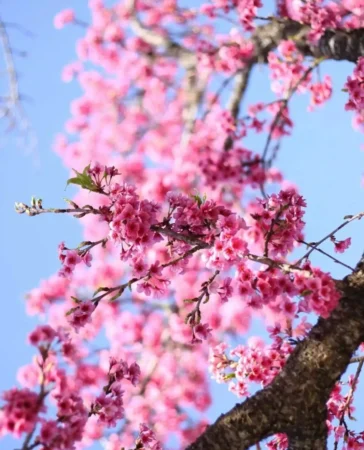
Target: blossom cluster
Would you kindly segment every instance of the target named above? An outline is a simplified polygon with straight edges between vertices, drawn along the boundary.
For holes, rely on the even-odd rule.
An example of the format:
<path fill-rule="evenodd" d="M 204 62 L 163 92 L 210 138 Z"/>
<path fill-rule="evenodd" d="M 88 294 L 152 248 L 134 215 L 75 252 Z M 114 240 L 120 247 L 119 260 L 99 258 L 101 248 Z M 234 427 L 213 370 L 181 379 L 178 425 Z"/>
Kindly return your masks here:
<path fill-rule="evenodd" d="M 64 369 L 60 368 L 56 356 L 56 352 L 54 343 L 56 339 L 61 345 L 60 350 L 66 362 L 70 356 L 70 342 L 66 334 L 62 330 L 56 331 L 47 325 L 36 328 L 29 336 L 29 342 L 38 347 L 41 355 L 35 359 L 34 364 L 27 366 L 24 371 L 19 372 L 19 380 L 30 387 L 11 389 L 3 393 L 2 398 L 4 402 L 0 411 L 0 430 L 2 435 L 10 433 L 18 437 L 24 434 L 32 434 L 38 425 L 35 441 L 38 445 L 57 450 L 62 450 L 74 448 L 75 443 L 84 439 L 91 417 L 96 416 L 101 427 L 113 427 L 124 415 L 123 397 L 124 393 L 121 387 L 122 379 L 129 380 L 134 387 L 138 384 L 140 377 L 140 366 L 135 362 L 129 365 L 123 360 L 110 357 L 108 373 L 106 377 L 108 381 L 101 394 L 92 399 L 89 407 L 79 391 L 95 385 L 98 378 L 104 379 L 104 375 L 92 369 L 92 365 L 83 365 L 78 368 L 73 381 L 71 374 L 67 374 Z M 44 416 L 49 410 L 46 401 L 49 397 L 56 409 L 56 418 L 52 419 Z M 32 390 L 38 383 L 41 390 L 37 393 Z"/>
<path fill-rule="evenodd" d="M 262 340 L 251 340 L 248 346 L 240 345 L 229 352 L 232 359 L 228 358 L 225 353 L 227 346 L 222 343 L 210 351 L 209 368 L 213 378 L 218 382 L 229 382 L 229 390 L 239 397 L 244 397 L 249 396 L 249 383 L 257 383 L 264 387 L 270 383 L 281 370 L 294 347 L 288 342 L 278 340 L 270 345 L 265 345 Z"/>
<path fill-rule="evenodd" d="M 349 98 L 345 106 L 346 109 L 355 111 L 362 120 L 364 113 L 364 90 L 363 86 L 364 80 L 364 57 L 360 57 L 355 68 L 352 76 L 349 76 L 345 85 L 345 90 L 348 90 Z"/>
<path fill-rule="evenodd" d="M 5 403 L 0 410 L 0 434 L 3 435 L 10 433 L 17 437 L 19 437 L 25 433 L 31 432 L 35 426 L 38 420 L 38 414 L 45 410 L 43 406 L 39 401 L 38 394 L 28 389 L 23 389 L 13 388 L 2 393 L 2 399 Z"/>
<path fill-rule="evenodd" d="M 88 252 L 82 256 L 80 255 L 80 251 L 76 250 L 68 249 L 65 246 L 64 242 L 61 242 L 58 247 L 59 255 L 59 259 L 62 263 L 62 267 L 59 272 L 60 276 L 67 278 L 71 277 L 74 270 L 77 264 L 84 262 L 87 266 L 91 267 L 92 256 L 90 252 Z"/>
<path fill-rule="evenodd" d="M 199 166 L 205 179 L 205 183 L 213 188 L 217 188 L 217 185 L 229 182 L 230 183 L 244 184 L 248 183 L 255 187 L 259 186 L 265 179 L 266 176 L 259 159 L 258 155 L 254 155 L 249 151 L 242 148 L 236 147 L 230 151 L 220 154 L 214 154 L 206 149 L 204 153 L 208 155 L 200 161 Z"/>
<path fill-rule="evenodd" d="M 141 425 L 140 423 L 140 436 L 137 440 L 137 446 L 139 442 L 143 445 L 142 449 L 153 450 L 162 450 L 162 448 L 161 444 L 156 438 L 155 434 L 146 424 L 142 423 Z"/>
<path fill-rule="evenodd" d="M 69 322 L 76 331 L 83 327 L 88 323 L 90 323 L 91 319 L 91 313 L 96 309 L 96 304 L 90 300 L 85 300 L 80 302 L 77 306 L 71 309 L 69 313 Z"/>
<path fill-rule="evenodd" d="M 215 70 L 228 73 L 233 73 L 238 70 L 243 68 L 249 60 L 253 57 L 254 51 L 254 47 L 252 43 L 242 37 L 238 29 L 232 29 L 228 36 L 223 35 L 221 36 L 217 36 L 217 40 L 219 48 L 218 53 L 218 59 L 211 57 L 211 61 Z"/>
<path fill-rule="evenodd" d="M 216 202 L 209 200 L 203 201 L 198 198 L 193 198 L 171 192 L 166 196 L 171 209 L 172 220 L 171 229 L 177 233 L 185 233 L 186 231 L 193 236 L 202 236 L 204 241 L 208 243 L 214 241 L 215 236 L 218 232 L 218 228 L 223 229 L 225 221 L 231 214 L 228 208 L 222 205 L 217 205 Z M 235 217 L 235 213 L 231 216 Z"/>
<path fill-rule="evenodd" d="M 152 231 L 151 226 L 157 223 L 157 214 L 161 208 L 156 203 L 146 200 L 140 201 L 135 187 L 125 183 L 122 185 L 116 183 L 111 187 L 110 194 L 110 200 L 112 203 L 110 210 L 110 218 L 109 225 L 110 229 L 109 236 L 113 242 L 121 244 L 121 255 L 122 259 L 127 259 L 144 248 L 153 243 L 158 241 L 158 235 Z"/>
<path fill-rule="evenodd" d="M 82 439 L 86 423 L 88 419 L 88 414 L 80 395 L 70 384 L 65 375 L 64 371 L 57 366 L 56 352 L 51 348 L 57 338 L 58 342 L 64 340 L 64 344 L 67 344 L 67 338 L 48 325 L 44 325 L 36 328 L 29 336 L 29 342 L 38 348 L 40 355 L 34 360 L 34 364 L 19 373 L 21 382 L 30 386 L 21 389 L 15 388 L 5 392 L 2 397 L 5 403 L 2 407 L 0 412 L 1 434 L 11 433 L 18 437 L 24 434 L 32 435 L 36 429 L 38 431 L 34 441 L 39 445 L 57 450 L 62 450 L 74 447 L 74 444 Z M 49 410 L 45 400 L 50 396 L 56 407 L 57 415 L 56 419 L 49 419 L 44 416 Z M 39 392 L 35 392 L 28 387 L 34 388 L 39 383 Z"/>
<path fill-rule="evenodd" d="M 301 240 L 304 226 L 305 224 L 303 220 L 304 210 L 306 203 L 302 197 L 293 190 L 286 190 L 279 193 L 271 195 L 268 200 L 260 200 L 256 209 L 252 217 L 255 222 L 251 233 L 258 233 L 264 238 L 265 254 L 273 256 L 283 256 L 292 251 L 297 242 Z"/>
<path fill-rule="evenodd" d="M 300 20 L 304 23 L 310 25 L 311 29 L 309 36 L 312 41 L 316 42 L 324 33 L 326 29 L 335 29 L 340 25 L 343 13 L 335 3 L 324 4 L 324 0 L 309 0 L 308 2 L 301 2 L 299 12 Z"/>
<path fill-rule="evenodd" d="M 354 432 L 345 427 L 343 419 L 347 414 L 349 418 L 354 418 L 355 408 L 353 405 L 353 396 L 343 392 L 346 386 L 351 390 L 352 388 L 355 392 L 355 377 L 351 374 L 347 382 L 337 383 L 331 393 L 330 398 L 327 404 L 328 412 L 328 417 L 327 424 L 329 433 L 333 435 L 335 442 L 343 441 L 341 443 L 343 450 L 348 450 L 358 448 L 360 449 L 364 444 L 364 432 Z"/>
<path fill-rule="evenodd" d="M 97 415 L 99 421 L 108 427 L 112 427 L 116 426 L 117 422 L 124 417 L 123 394 L 124 393 L 121 386 L 121 381 L 124 379 L 128 379 L 135 386 L 139 382 L 140 374 L 140 369 L 138 364 L 134 363 L 128 366 L 126 362 L 122 360 L 117 361 L 114 357 L 110 358 L 108 377 L 108 384 L 104 387 L 104 392 L 99 395 L 91 405 L 90 411 L 90 415 Z"/>
<path fill-rule="evenodd" d="M 57 450 L 61 450 L 73 447 L 75 443 L 81 440 L 83 436 L 85 426 L 88 419 L 88 413 L 81 398 L 76 392 L 66 391 L 54 396 L 57 409 L 57 420 L 41 420 L 41 428 L 37 440 L 46 448 L 48 447 Z"/>
<path fill-rule="evenodd" d="M 237 5 L 233 1 L 227 0 L 214 0 L 210 3 L 206 3 L 201 6 L 201 11 L 209 17 L 213 18 L 218 12 L 222 11 L 226 14 L 237 6 L 236 11 L 240 22 L 243 27 L 246 31 L 251 31 L 255 29 L 254 20 L 257 16 L 258 8 L 263 6 L 261 0 L 245 0 L 237 3 Z"/>
<path fill-rule="evenodd" d="M 295 283 L 302 297 L 298 304 L 298 310 L 301 312 L 313 312 L 327 318 L 331 311 L 336 307 L 340 297 L 340 295 L 330 274 L 324 272 L 318 268 L 311 268 L 312 272 L 312 277 L 306 277 L 299 273 L 295 275 Z M 310 268 L 309 264 L 303 267 Z"/>
<path fill-rule="evenodd" d="M 268 63 L 270 71 L 270 75 L 273 80 L 272 87 L 273 92 L 282 96 L 283 97 L 289 93 L 293 86 L 297 85 L 299 81 L 302 77 L 305 71 L 304 59 L 303 55 L 299 52 L 295 43 L 291 40 L 287 40 L 285 41 L 281 41 L 277 49 L 278 53 L 270 52 L 268 56 Z M 300 83 L 298 89 L 302 92 L 311 80 L 309 76 Z"/>

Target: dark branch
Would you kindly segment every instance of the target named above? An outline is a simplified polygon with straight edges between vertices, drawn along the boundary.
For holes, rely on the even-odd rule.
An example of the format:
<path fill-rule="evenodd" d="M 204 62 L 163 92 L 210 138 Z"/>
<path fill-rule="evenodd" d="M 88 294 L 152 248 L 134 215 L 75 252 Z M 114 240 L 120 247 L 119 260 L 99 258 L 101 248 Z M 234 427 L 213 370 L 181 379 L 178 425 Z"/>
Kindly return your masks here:
<path fill-rule="evenodd" d="M 256 54 L 254 62 L 267 62 L 268 53 L 276 48 L 282 40 L 290 39 L 294 40 L 300 52 L 307 56 L 319 58 L 323 57 L 336 60 L 345 60 L 355 62 L 360 56 L 364 56 L 364 29 L 344 30 L 326 30 L 324 34 L 320 39 L 317 45 L 313 45 L 309 43 L 307 38 L 310 28 L 307 26 L 292 20 L 281 20 L 273 18 L 270 23 L 258 27 L 252 35 L 252 39 L 256 47 Z"/>

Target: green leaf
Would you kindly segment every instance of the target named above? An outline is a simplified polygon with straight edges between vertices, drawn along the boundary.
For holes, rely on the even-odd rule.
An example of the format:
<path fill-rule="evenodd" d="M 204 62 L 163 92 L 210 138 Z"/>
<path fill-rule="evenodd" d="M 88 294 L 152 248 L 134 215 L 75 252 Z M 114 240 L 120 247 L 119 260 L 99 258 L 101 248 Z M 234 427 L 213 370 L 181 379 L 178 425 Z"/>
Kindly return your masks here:
<path fill-rule="evenodd" d="M 232 379 L 236 377 L 235 373 L 232 373 L 224 375 L 224 380 L 227 380 Z"/>
<path fill-rule="evenodd" d="M 197 206 L 201 206 L 203 203 L 203 199 L 198 195 L 192 195 L 192 197 L 196 202 L 199 205 Z"/>
<path fill-rule="evenodd" d="M 77 170 L 73 169 L 77 176 L 72 178 L 68 179 L 66 188 L 69 184 L 74 184 L 91 191 L 98 191 L 99 189 L 93 182 L 91 177 L 88 172 L 90 165 L 89 165 L 87 166 L 86 166 L 82 173 L 78 172 Z"/>
<path fill-rule="evenodd" d="M 95 297 L 98 293 L 103 292 L 109 291 L 109 288 L 105 287 L 100 287 L 94 292 L 93 297 Z"/>
<path fill-rule="evenodd" d="M 191 197 L 192 198 L 195 200 L 199 207 L 206 201 L 207 197 L 207 196 L 205 193 L 202 197 L 201 195 L 197 193 L 198 194 L 192 194 Z"/>

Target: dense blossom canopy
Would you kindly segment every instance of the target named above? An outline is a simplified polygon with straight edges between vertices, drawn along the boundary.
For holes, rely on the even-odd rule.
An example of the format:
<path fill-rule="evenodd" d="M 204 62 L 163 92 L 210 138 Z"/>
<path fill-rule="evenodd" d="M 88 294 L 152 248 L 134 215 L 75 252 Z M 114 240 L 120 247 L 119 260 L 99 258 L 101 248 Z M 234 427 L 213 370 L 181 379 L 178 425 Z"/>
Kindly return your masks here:
<path fill-rule="evenodd" d="M 333 89 L 330 74 L 317 75 L 316 68 L 326 59 L 347 59 L 356 63 L 343 88 L 347 93 L 347 103 L 341 107 L 354 112 L 356 125 L 364 123 L 364 58 L 356 46 L 329 45 L 336 31 L 353 40 L 364 23 L 364 2 L 357 0 L 339 2 L 282 0 L 265 5 L 259 0 L 218 0 L 183 3 L 176 0 L 120 0 L 107 5 L 102 0 L 89 0 L 90 22 L 71 9 L 62 10 L 54 19 L 54 27 L 84 26 L 84 36 L 75 44 L 78 58 L 63 69 L 63 81 L 79 83 L 84 93 L 71 103 L 71 116 L 53 147 L 71 173 L 68 183 L 81 188 L 62 210 L 50 208 L 39 199 L 15 205 L 18 212 L 32 216 L 49 212 L 69 214 L 79 219 L 83 227 L 84 242 L 59 243 L 60 271 L 27 294 L 27 313 L 45 317 L 47 325 L 38 326 L 28 337 L 36 352 L 33 361 L 17 373 L 20 386 L 3 392 L 0 413 L 0 433 L 23 438 L 22 450 L 70 450 L 88 448 L 99 440 L 106 450 L 184 448 L 204 432 L 208 422 L 206 412 L 211 403 L 210 381 L 222 383 L 242 401 L 258 388 L 268 386 L 285 366 L 298 341 L 306 338 L 312 327 L 313 314 L 327 319 L 339 302 L 340 294 L 330 274 L 310 263 L 310 254 L 325 240 L 332 240 L 332 250 L 339 255 L 351 245 L 350 237 L 338 241 L 334 231 L 317 243 L 305 243 L 305 201 L 296 186 L 286 180 L 276 165 L 280 142 L 295 130 L 289 107 L 293 95 L 308 94 L 310 115 L 330 98 Z M 364 449 L 364 434 L 349 429 L 344 418 L 352 412 L 356 377 L 337 383 L 327 403 L 327 428 L 339 449 Z M 267 64 L 275 100 L 240 106 L 255 65 Z M 244 340 L 253 316 L 259 316 L 269 332 L 269 342 L 257 337 Z M 287 449 L 286 435 L 277 434 L 264 444 L 270 449 Z M 264 135 L 265 148 L 246 148 L 246 136 Z M 347 217 L 339 229 L 362 215 Z M 301 259 L 294 259 L 291 254 L 299 246 Z"/>

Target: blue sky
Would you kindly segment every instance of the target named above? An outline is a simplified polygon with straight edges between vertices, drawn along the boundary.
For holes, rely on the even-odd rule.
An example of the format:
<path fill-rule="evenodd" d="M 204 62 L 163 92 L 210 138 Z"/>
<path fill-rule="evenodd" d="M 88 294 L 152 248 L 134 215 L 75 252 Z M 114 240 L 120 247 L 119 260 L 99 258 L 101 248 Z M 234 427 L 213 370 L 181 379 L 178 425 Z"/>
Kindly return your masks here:
<path fill-rule="evenodd" d="M 63 168 L 60 158 L 52 152 L 52 144 L 55 134 L 62 131 L 64 122 L 69 117 L 69 103 L 80 94 L 77 83 L 63 84 L 60 78 L 62 67 L 75 59 L 74 43 L 83 31 L 72 26 L 60 32 L 53 28 L 53 17 L 60 10 L 73 5 L 81 18 L 87 18 L 86 2 L 78 0 L 69 3 L 62 0 L 40 0 L 30 3 L 19 0 L 2 0 L 2 21 L 15 22 L 26 27 L 36 35 L 32 38 L 26 37 L 16 30 L 9 30 L 14 47 L 29 52 L 25 59 L 17 59 L 21 91 L 33 100 L 25 104 L 27 113 L 38 140 L 37 148 L 30 153 L 18 146 L 13 136 L 1 137 L 0 160 L 0 189 L 2 253 L 0 275 L 3 299 L 0 320 L 0 358 L 2 362 L 0 391 L 14 385 L 18 366 L 29 363 L 34 351 L 25 344 L 26 336 L 37 321 L 25 315 L 24 294 L 58 269 L 57 246 L 61 240 L 77 243 L 82 235 L 75 219 L 59 216 L 44 216 L 32 218 L 16 215 L 13 206 L 15 201 L 28 202 L 32 195 L 42 197 L 45 205 L 54 206 L 61 205 L 68 172 Z M 313 113 L 307 113 L 308 96 L 301 96 L 292 103 L 292 111 L 295 125 L 292 137 L 284 140 L 278 162 L 286 177 L 296 183 L 308 204 L 306 219 L 306 238 L 311 241 L 319 239 L 337 226 L 346 214 L 354 214 L 364 210 L 364 193 L 361 183 L 364 167 L 364 155 L 361 149 L 364 137 L 351 127 L 351 115 L 343 110 L 347 95 L 340 90 L 353 67 L 350 63 L 327 62 L 322 65 L 321 74 L 333 74 L 335 94 L 327 105 Z M 355 265 L 364 249 L 364 222 L 356 222 L 336 237 L 345 238 L 352 235 L 352 246 L 341 259 L 350 265 Z M 245 103 L 271 98 L 266 69 L 256 68 Z M 215 404 L 211 411 L 211 420 L 237 402 L 223 386 L 214 386 Z M 346 274 L 346 270 L 319 256 L 315 256 L 313 261 L 338 278 Z M 255 151 L 262 151 L 264 139 L 254 137 L 245 145 Z M 1 444 L 2 450 L 11 450 L 15 447 L 10 439 L 5 439 Z M 364 417 L 364 406 L 358 411 L 357 418 Z M 330 244 L 323 248 L 332 250 Z M 258 325 L 255 332 L 261 331 Z"/>

